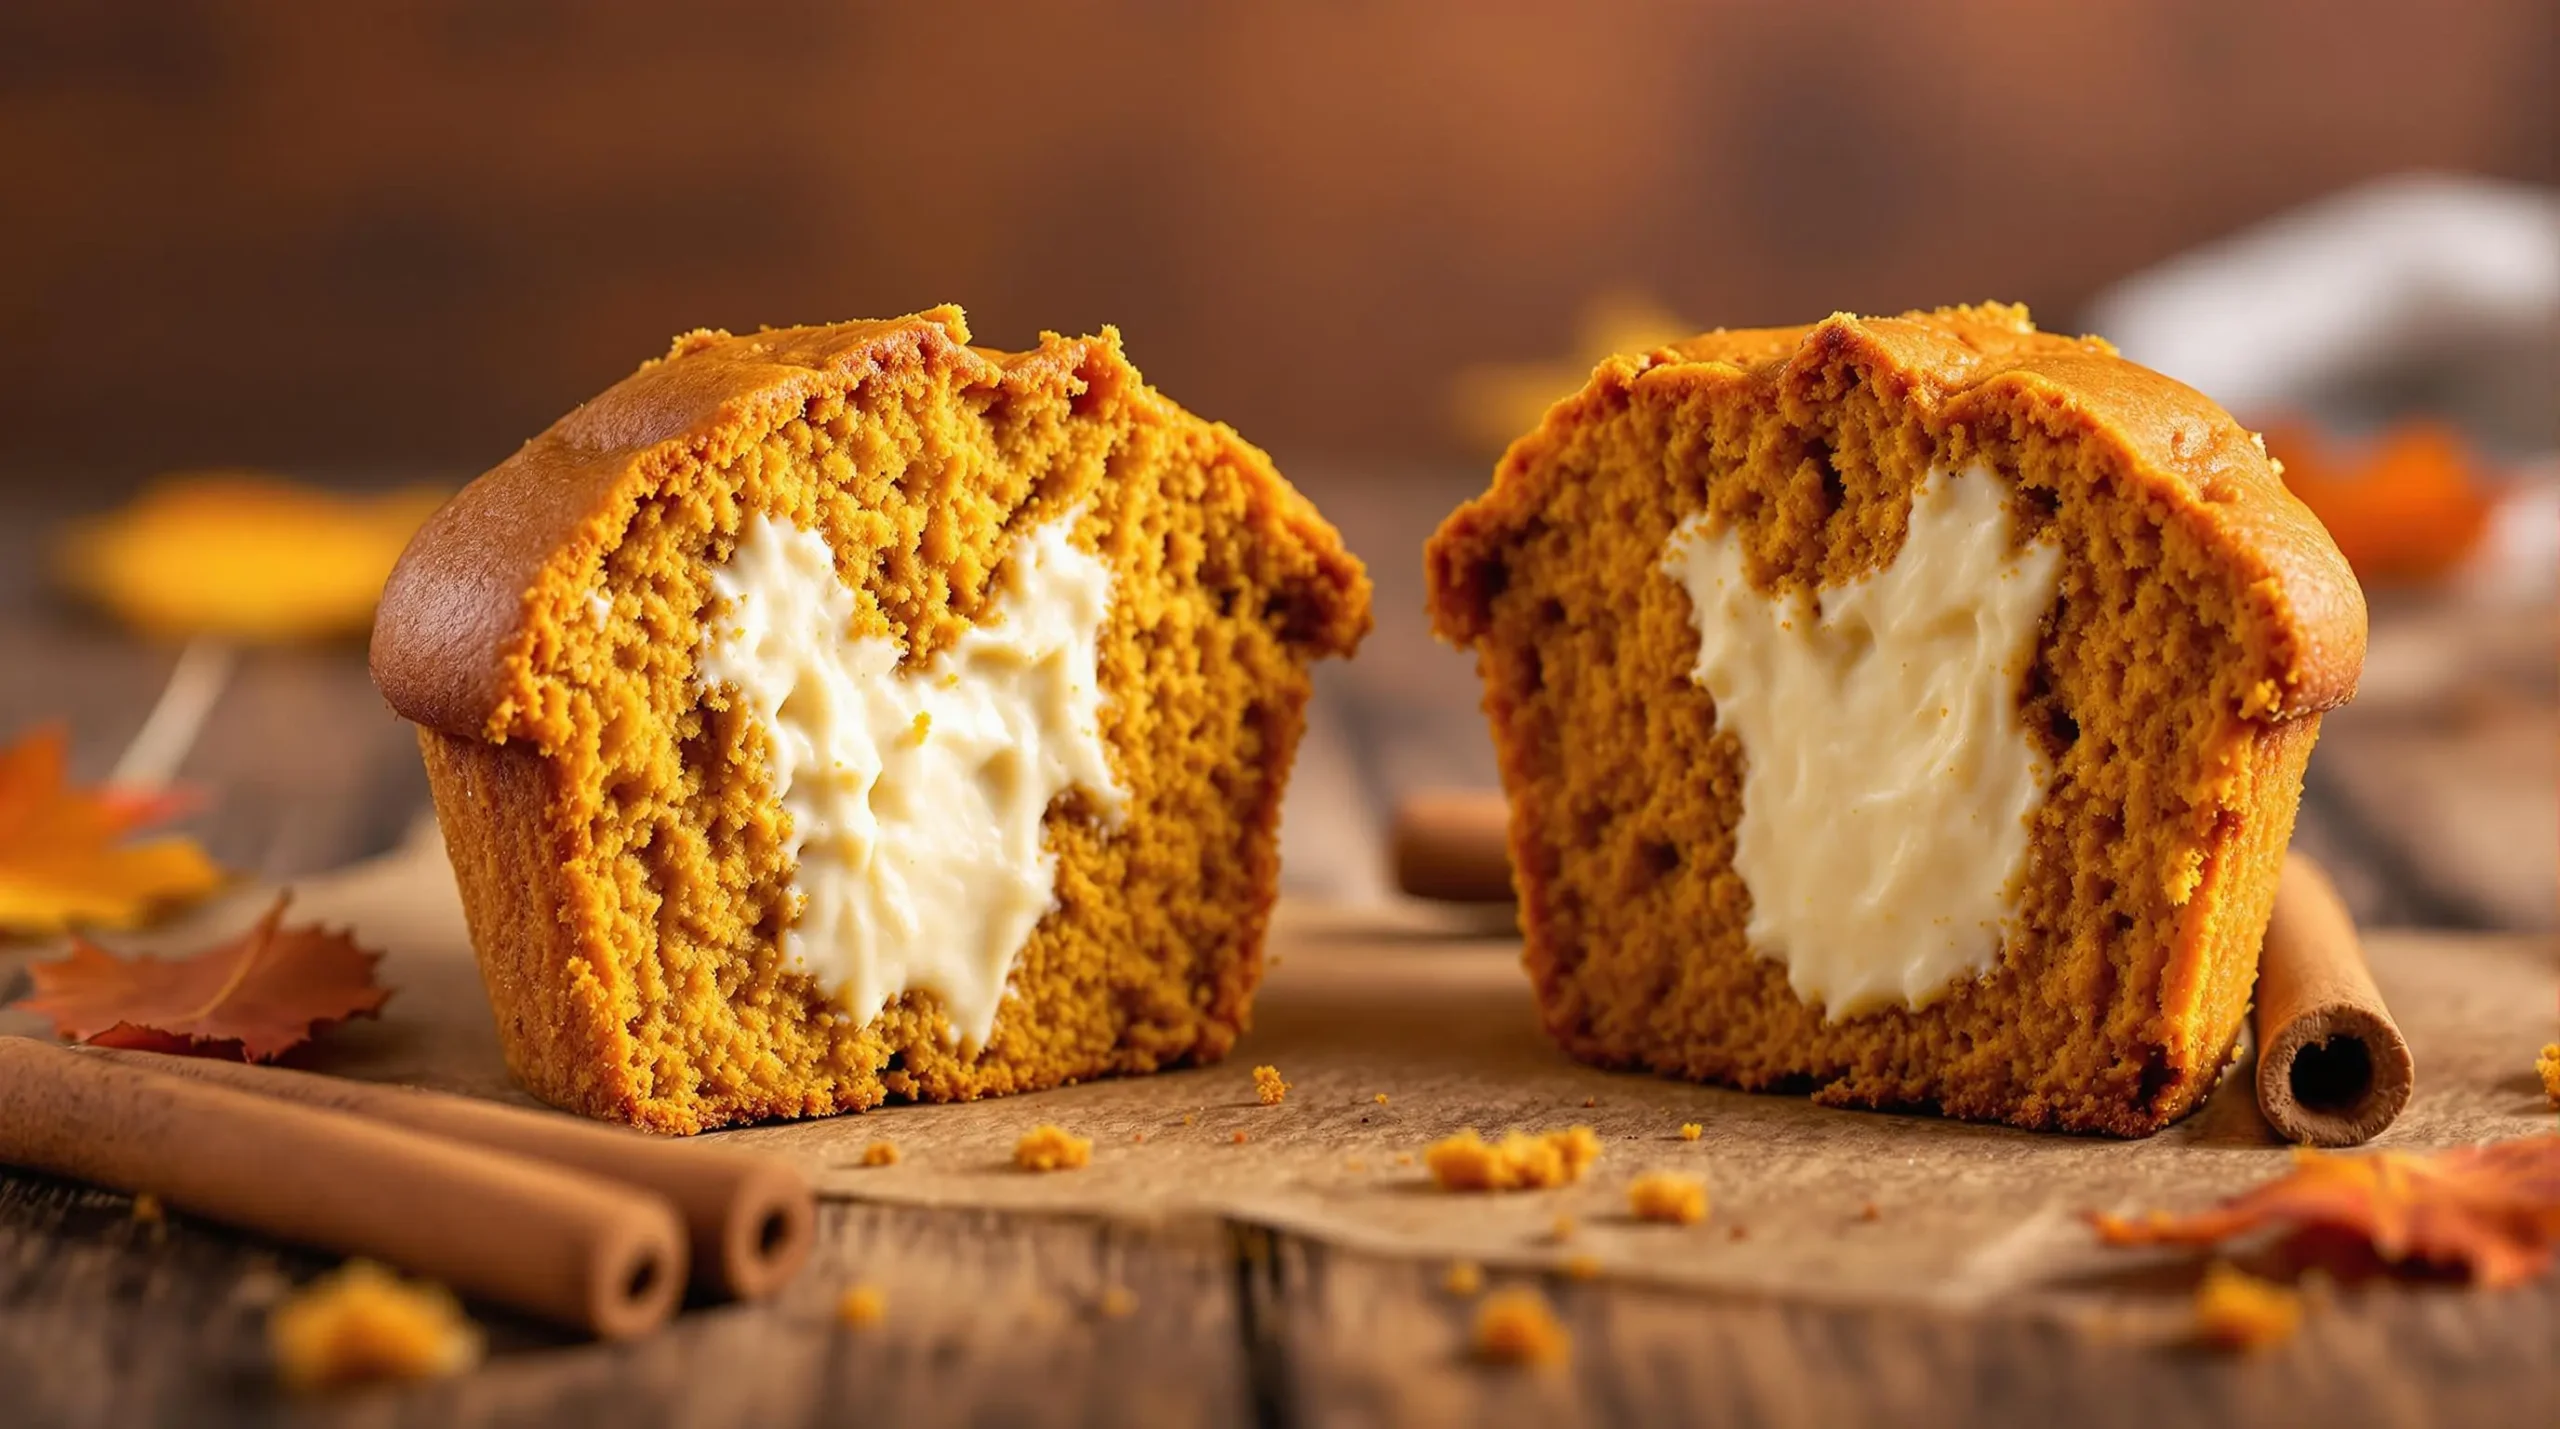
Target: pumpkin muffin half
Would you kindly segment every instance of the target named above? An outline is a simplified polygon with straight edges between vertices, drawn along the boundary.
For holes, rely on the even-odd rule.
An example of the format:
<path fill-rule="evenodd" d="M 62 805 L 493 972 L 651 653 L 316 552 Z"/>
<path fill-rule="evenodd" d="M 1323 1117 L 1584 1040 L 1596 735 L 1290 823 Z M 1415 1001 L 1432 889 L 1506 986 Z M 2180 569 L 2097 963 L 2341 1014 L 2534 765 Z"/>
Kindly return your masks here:
<path fill-rule="evenodd" d="M 869 1107 L 889 1098 L 965 1099 L 1218 1058 L 1245 1026 L 1277 875 L 1276 822 L 1316 657 L 1350 654 L 1369 624 L 1367 577 L 1316 512 L 1234 431 L 1186 413 L 1144 385 L 1111 331 L 1009 354 L 972 347 L 958 309 L 890 321 L 686 337 L 473 483 L 419 532 L 386 585 L 371 647 L 375 682 L 417 733 L 506 1055 L 528 1089 L 565 1108 L 668 1132 Z"/>
<path fill-rule="evenodd" d="M 2124 1135 L 2152 1132 L 2194 1106 L 2218 1080 L 2250 1000 L 2258 948 L 2321 713 L 2350 697 L 2364 653 L 2364 599 L 2333 543 L 2280 482 L 2260 443 L 2202 395 L 2121 359 L 2103 342 L 2037 333 L 2023 308 L 1990 306 L 1706 336 L 1607 363 L 1504 455 L 1490 490 L 1449 517 L 1427 551 L 1431 614 L 1442 637 L 1475 651 L 1511 810 L 1510 838 L 1531 974 L 1548 1029 L 1579 1058 L 1750 1088 L 1809 1090 L 1820 1101 Z"/>

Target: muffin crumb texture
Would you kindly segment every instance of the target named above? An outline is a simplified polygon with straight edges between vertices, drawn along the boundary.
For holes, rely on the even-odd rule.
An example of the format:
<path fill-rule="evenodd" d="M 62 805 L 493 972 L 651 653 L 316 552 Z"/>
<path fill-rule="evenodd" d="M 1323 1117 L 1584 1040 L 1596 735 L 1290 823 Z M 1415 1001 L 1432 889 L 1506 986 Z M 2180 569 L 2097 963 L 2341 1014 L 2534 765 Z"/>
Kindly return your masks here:
<path fill-rule="evenodd" d="M 1053 1124 L 1042 1124 L 1022 1136 L 1014 1149 L 1013 1160 L 1018 1169 L 1031 1172 L 1048 1172 L 1083 1168 L 1091 1162 L 1092 1140 L 1067 1131 Z"/>
<path fill-rule="evenodd" d="M 878 1324 L 886 1317 L 886 1294 L 878 1285 L 859 1283 L 846 1288 L 839 1297 L 836 1311 L 839 1321 L 849 1327 L 864 1328 Z"/>
<path fill-rule="evenodd" d="M 1497 1143 L 1486 1143 L 1475 1129 L 1467 1128 L 1426 1148 L 1425 1164 L 1440 1189 L 1448 1191 L 1502 1191 L 1551 1188 L 1573 1184 L 1602 1153 L 1599 1139 L 1589 1126 L 1577 1126 L 1541 1134 L 1509 1132 Z"/>
<path fill-rule="evenodd" d="M 278 1375 L 287 1387 L 299 1391 L 321 1391 L 367 1382 L 424 1380 L 456 1374 L 480 1362 L 484 1338 L 449 1291 L 431 1283 L 404 1280 L 376 1263 L 358 1260 L 326 1274 L 284 1300 L 269 1313 L 268 1340 Z"/>
<path fill-rule="evenodd" d="M 1628 1192 L 1631 1213 L 1641 1220 L 1681 1224 L 1695 1224 L 1707 1219 L 1709 1199 L 1705 1183 L 1698 1177 L 1656 1171 L 1642 1174 L 1629 1183 Z"/>
<path fill-rule="evenodd" d="M 1290 1087 L 1273 1065 L 1258 1065 L 1251 1070 L 1258 1099 L 1263 1106 L 1276 1106 L 1282 1104 Z"/>
<path fill-rule="evenodd" d="M 1543 1296 L 1531 1289 L 1512 1289 L 1489 1294 L 1481 1301 L 1474 1323 L 1471 1344 L 1476 1359 L 1494 1365 L 1555 1366 L 1570 1360 L 1572 1340 Z"/>

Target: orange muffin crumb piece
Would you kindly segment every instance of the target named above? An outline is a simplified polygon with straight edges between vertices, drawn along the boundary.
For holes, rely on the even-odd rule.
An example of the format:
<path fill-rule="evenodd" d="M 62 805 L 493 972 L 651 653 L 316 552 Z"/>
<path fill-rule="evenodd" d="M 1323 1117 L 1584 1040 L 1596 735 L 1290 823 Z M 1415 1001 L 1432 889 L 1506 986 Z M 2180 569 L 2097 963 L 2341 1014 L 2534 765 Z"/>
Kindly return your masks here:
<path fill-rule="evenodd" d="M 1484 1279 L 1482 1268 L 1472 1261 L 1460 1260 L 1451 1263 L 1444 1277 L 1443 1288 L 1452 1296 L 1471 1297 L 1483 1289 Z"/>
<path fill-rule="evenodd" d="M 1252 1075 L 1259 1101 L 1266 1106 L 1276 1106 L 1283 1102 L 1290 1086 L 1273 1065 L 1260 1065 L 1252 1068 Z"/>
<path fill-rule="evenodd" d="M 1562 1364 L 1570 1358 L 1571 1339 L 1543 1297 L 1531 1289 L 1501 1291 L 1486 1297 L 1481 1304 L 1474 1325 L 1472 1344 L 1475 1357 L 1489 1364 L 1542 1366 Z"/>
<path fill-rule="evenodd" d="M 845 1289 L 838 1300 L 837 1309 L 838 1319 L 847 1326 L 861 1328 L 879 1324 L 885 1316 L 886 1301 L 884 1292 L 876 1285 L 859 1283 Z"/>
<path fill-rule="evenodd" d="M 1106 1319 L 1122 1319 L 1134 1314 L 1138 1307 L 1138 1299 L 1134 1292 L 1122 1285 L 1112 1285 L 1105 1288 L 1097 1299 L 1095 1307 L 1097 1314 Z"/>
<path fill-rule="evenodd" d="M 131 1219 L 139 1223 L 155 1225 L 163 1223 L 165 1219 L 165 1210 L 159 1198 L 150 1192 L 141 1192 L 134 1195 L 130 1209 Z"/>
<path fill-rule="evenodd" d="M 279 1375 L 287 1386 L 298 1391 L 315 1391 L 364 1382 L 421 1380 L 451 1375 L 476 1365 L 484 1353 L 483 1337 L 448 1290 L 430 1283 L 403 1280 L 380 1265 L 358 1259 L 316 1280 L 278 1305 L 268 1318 L 268 1341 Z"/>
<path fill-rule="evenodd" d="M 1014 1150 L 1015 1165 L 1024 1171 L 1043 1172 L 1082 1168 L 1090 1164 L 1092 1144 L 1089 1138 L 1078 1136 L 1052 1124 L 1042 1124 L 1023 1136 Z"/>
<path fill-rule="evenodd" d="M 1870 1201 L 1863 1204 L 1858 1215 L 1858 1219 L 1863 1222 L 1875 1222 L 1881 1220 L 1881 1212 L 1879 1206 L 1874 1202 Z"/>
<path fill-rule="evenodd" d="M 1695 1177 L 1657 1171 L 1641 1174 L 1630 1183 L 1628 1191 L 1631 1210 L 1639 1219 L 1679 1224 L 1695 1224 L 1706 1219 L 1709 1203 L 1704 1181 Z"/>
<path fill-rule="evenodd" d="M 1386 1106 L 1390 1104 L 1389 1095 L 1383 1092 L 1374 1093 L 1372 1100 L 1379 1106 Z"/>
<path fill-rule="evenodd" d="M 2542 1051 L 2536 1063 L 2547 1098 L 2555 1108 L 2560 1108 L 2560 1042 L 2546 1046 Z"/>
<path fill-rule="evenodd" d="M 2194 1298 L 2195 1330 L 2198 1341 L 2219 1349 L 2248 1351 L 2267 1347 L 2289 1338 L 2298 1329 L 2303 1311 L 2302 1297 L 2296 1291 L 2250 1275 L 2218 1261 L 2210 1267 Z"/>
<path fill-rule="evenodd" d="M 1507 1190 L 1556 1187 L 1574 1183 L 1600 1155 L 1600 1140 L 1587 1125 L 1536 1135 L 1508 1132 L 1499 1143 L 1486 1143 L 1472 1127 L 1426 1147 L 1425 1162 L 1441 1189 L 1454 1191 Z"/>
<path fill-rule="evenodd" d="M 866 1167 L 883 1167 L 897 1164 L 902 1156 L 894 1142 L 883 1139 L 868 1143 L 863 1152 L 861 1164 Z"/>
<path fill-rule="evenodd" d="M 1700 1139 L 1703 1133 L 1703 1124 L 1691 1122 L 1681 1124 L 1678 1134 L 1682 1140 L 1695 1142 Z"/>

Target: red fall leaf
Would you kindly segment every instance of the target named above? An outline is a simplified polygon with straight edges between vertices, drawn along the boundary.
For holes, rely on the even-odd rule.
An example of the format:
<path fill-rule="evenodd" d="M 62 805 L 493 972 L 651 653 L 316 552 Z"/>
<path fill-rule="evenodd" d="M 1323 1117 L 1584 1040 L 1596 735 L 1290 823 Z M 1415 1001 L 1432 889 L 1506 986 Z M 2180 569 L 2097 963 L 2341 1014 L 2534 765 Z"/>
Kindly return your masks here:
<path fill-rule="evenodd" d="M 2117 1245 L 2214 1245 L 2269 1229 L 2317 1253 L 2322 1243 L 2348 1238 L 2386 1266 L 2459 1274 L 2484 1287 L 2512 1286 L 2533 1279 L 2550 1265 L 2560 1245 L 2560 1136 L 2539 1136 L 2481 1144 L 2424 1156 L 2391 1151 L 2353 1156 L 2298 1151 L 2292 1172 L 2202 1213 L 2176 1217 L 2157 1212 L 2131 1219 L 2101 1214 L 2089 1217 L 2103 1239 Z"/>
<path fill-rule="evenodd" d="M 348 933 L 310 924 L 286 927 L 282 921 L 290 895 L 284 892 L 250 930 L 187 959 L 123 958 L 77 936 L 64 959 L 30 965 L 35 992 L 17 1005 L 51 1019 L 59 1036 L 95 1044 L 254 1061 L 270 1061 L 304 1042 L 323 1026 L 351 1016 L 376 1014 L 390 993 L 373 978 L 380 954 L 359 949 Z"/>

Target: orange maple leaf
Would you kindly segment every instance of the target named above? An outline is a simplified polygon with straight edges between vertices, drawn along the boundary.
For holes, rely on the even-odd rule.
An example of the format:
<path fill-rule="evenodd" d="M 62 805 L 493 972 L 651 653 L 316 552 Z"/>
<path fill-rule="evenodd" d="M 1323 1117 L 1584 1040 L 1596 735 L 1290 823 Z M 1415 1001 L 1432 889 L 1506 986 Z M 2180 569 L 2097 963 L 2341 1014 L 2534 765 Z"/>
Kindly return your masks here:
<path fill-rule="evenodd" d="M 224 875 L 192 840 L 177 836 L 125 843 L 125 836 L 184 807 L 175 797 L 152 791 L 74 790 L 65 781 L 66 733 L 60 726 L 42 728 L 0 751 L 0 932 L 56 932 L 77 921 L 130 928 L 156 907 L 208 893 L 222 883 Z"/>
<path fill-rule="evenodd" d="M 104 1045 L 256 1061 L 270 1061 L 306 1041 L 323 1026 L 351 1016 L 376 1014 L 391 992 L 373 981 L 379 953 L 364 951 L 345 933 L 316 925 L 282 926 L 290 893 L 283 893 L 250 930 L 187 959 L 123 958 L 75 936 L 69 956 L 29 967 L 36 991 L 17 1005 L 51 1019 L 60 1037 Z"/>
<path fill-rule="evenodd" d="M 2277 1228 L 2309 1250 L 2342 1237 L 2366 1248 L 2386 1266 L 2456 1272 L 2487 1288 L 2520 1284 L 2542 1273 L 2560 1247 L 2560 1136 L 2539 1136 L 2468 1146 L 2430 1155 L 2390 1152 L 2349 1156 L 2299 1150 L 2291 1173 L 2198 1214 L 2176 1217 L 2157 1212 L 2131 1219 L 2098 1213 L 2089 1217 L 2103 1239 L 2117 1245 L 2213 1245 L 2266 1228 Z"/>

